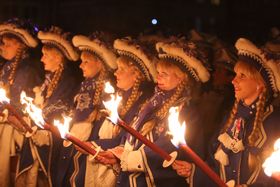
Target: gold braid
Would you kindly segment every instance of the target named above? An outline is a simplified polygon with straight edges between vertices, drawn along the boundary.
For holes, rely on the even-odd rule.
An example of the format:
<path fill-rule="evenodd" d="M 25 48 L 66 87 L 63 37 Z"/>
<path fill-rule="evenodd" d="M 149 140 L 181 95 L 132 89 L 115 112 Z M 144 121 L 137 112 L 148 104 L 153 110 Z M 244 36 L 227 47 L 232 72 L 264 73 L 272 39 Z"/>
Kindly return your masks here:
<path fill-rule="evenodd" d="M 187 80 L 183 80 L 176 88 L 176 90 L 174 94 L 164 103 L 161 109 L 156 112 L 156 116 L 160 119 L 163 119 L 166 115 L 167 114 L 170 107 L 181 97 L 182 93 L 186 87 Z M 144 125 L 140 132 L 143 136 L 144 136 L 151 131 L 158 122 L 154 121 L 156 120 L 151 120 L 153 121 L 150 121 L 145 124 Z"/>
<path fill-rule="evenodd" d="M 139 77 L 138 76 L 133 86 L 131 95 L 129 97 L 127 101 L 124 105 L 125 106 L 121 108 L 120 112 L 120 116 L 123 117 L 124 117 L 124 116 L 128 111 L 134 103 L 139 97 L 141 93 L 140 93 L 139 89 L 141 81 L 141 78 Z"/>
<path fill-rule="evenodd" d="M 229 117 L 226 123 L 223 128 L 221 133 L 227 132 L 225 131 L 230 127 L 232 123 L 234 118 L 237 111 L 237 107 L 239 102 L 239 100 L 235 100 L 234 104 Z"/>
<path fill-rule="evenodd" d="M 187 80 L 183 80 L 177 87 L 175 93 L 163 104 L 162 108 L 161 108 L 156 112 L 156 116 L 160 118 L 161 119 L 165 117 L 168 112 L 169 108 L 180 98 L 182 93 L 186 87 Z"/>
<path fill-rule="evenodd" d="M 119 108 L 120 112 L 119 112 L 121 117 L 124 117 L 134 103 L 139 97 L 141 95 L 141 91 L 140 93 L 139 89 L 142 77 L 138 76 L 133 86 L 131 95 L 129 97 L 126 103 L 120 106 Z M 116 125 L 113 128 L 113 137 L 116 137 L 120 132 L 120 126 Z"/>
<path fill-rule="evenodd" d="M 15 59 L 15 60 L 11 65 L 11 72 L 8 78 L 9 83 L 11 86 L 14 82 L 14 80 L 17 68 L 20 62 L 24 57 L 24 56 L 26 53 L 26 47 L 24 46 L 20 47 L 19 47 L 16 54 Z"/>
<path fill-rule="evenodd" d="M 64 69 L 64 63 L 62 62 L 59 66 L 58 70 L 56 71 L 55 72 L 55 73 L 49 85 L 47 90 L 47 94 L 46 98 L 49 98 L 52 94 L 53 92 L 56 88 L 61 77 L 61 75 Z"/>
<path fill-rule="evenodd" d="M 264 111 L 266 98 L 266 91 L 265 91 L 260 94 L 259 99 L 256 105 L 256 109 L 257 109 L 255 118 L 252 131 L 248 138 L 249 144 L 251 146 L 253 146 L 258 138 L 259 136 L 260 130 L 260 126 L 262 122 L 263 118 Z M 236 112 L 237 112 L 238 100 L 236 100 L 233 107 L 230 115 L 225 126 L 224 127 L 221 133 L 226 132 L 226 131 L 231 125 L 235 116 Z"/>
<path fill-rule="evenodd" d="M 101 100 L 101 97 L 100 96 L 104 89 L 105 83 L 105 78 L 106 74 L 104 69 L 103 68 L 100 72 L 100 73 L 96 82 L 96 87 L 94 96 L 93 100 L 93 104 L 95 105 L 99 105 Z"/>
<path fill-rule="evenodd" d="M 250 146 L 254 146 L 255 143 L 259 137 L 261 129 L 261 125 L 263 121 L 263 117 L 264 113 L 266 98 L 266 90 L 265 90 L 260 94 L 259 99 L 256 105 L 256 114 L 254 122 L 252 131 L 248 138 L 248 141 Z"/>

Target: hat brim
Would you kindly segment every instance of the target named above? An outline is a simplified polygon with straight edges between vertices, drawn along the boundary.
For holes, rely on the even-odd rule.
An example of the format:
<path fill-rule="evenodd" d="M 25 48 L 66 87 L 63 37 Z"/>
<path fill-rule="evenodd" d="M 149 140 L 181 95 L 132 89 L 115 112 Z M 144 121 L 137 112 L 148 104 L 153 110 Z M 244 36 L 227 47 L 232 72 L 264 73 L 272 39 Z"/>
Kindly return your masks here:
<path fill-rule="evenodd" d="M 20 39 L 21 39 L 23 43 L 27 45 L 27 46 L 31 48 L 35 48 L 38 44 L 38 43 L 37 39 L 33 37 L 30 33 L 23 29 L 19 28 L 12 24 L 2 24 L 4 25 L 0 25 L 0 35 L 7 34 L 12 34 L 16 36 Z"/>
<path fill-rule="evenodd" d="M 74 48 L 71 44 L 71 43 L 66 40 L 59 35 L 54 33 L 48 32 L 39 31 L 38 36 L 38 37 L 44 45 L 45 44 L 50 44 L 56 46 L 57 48 L 61 50 L 68 60 L 73 61 L 77 61 L 79 57 L 78 53 L 76 52 Z"/>
<path fill-rule="evenodd" d="M 74 36 L 72 40 L 74 46 L 78 48 L 80 50 L 88 50 L 93 52 L 97 54 L 101 59 L 105 65 L 106 66 L 113 70 L 117 68 L 116 60 L 117 58 L 113 51 L 109 49 L 98 40 L 97 39 L 91 40 L 87 37 L 82 35 L 76 35 L 78 36 Z"/>

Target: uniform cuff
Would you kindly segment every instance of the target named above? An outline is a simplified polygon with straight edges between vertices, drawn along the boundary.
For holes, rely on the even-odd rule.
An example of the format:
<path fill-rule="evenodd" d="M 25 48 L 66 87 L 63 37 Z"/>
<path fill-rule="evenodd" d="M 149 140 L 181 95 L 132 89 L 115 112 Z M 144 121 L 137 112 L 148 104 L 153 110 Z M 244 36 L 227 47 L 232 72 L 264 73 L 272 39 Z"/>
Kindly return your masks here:
<path fill-rule="evenodd" d="M 139 172 L 144 172 L 145 169 L 141 153 L 139 150 L 135 151 L 124 150 L 124 151 L 121 157 L 121 167 L 122 171 Z"/>

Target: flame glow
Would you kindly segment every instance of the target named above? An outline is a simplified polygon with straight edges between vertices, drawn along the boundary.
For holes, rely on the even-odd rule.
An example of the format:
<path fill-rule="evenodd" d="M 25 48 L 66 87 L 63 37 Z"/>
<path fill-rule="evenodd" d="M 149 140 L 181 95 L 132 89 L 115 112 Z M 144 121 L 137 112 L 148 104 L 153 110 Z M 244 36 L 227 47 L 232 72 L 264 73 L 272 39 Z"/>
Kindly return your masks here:
<path fill-rule="evenodd" d="M 105 107 L 110 113 L 109 119 L 114 123 L 116 123 L 119 117 L 118 112 L 118 106 L 120 102 L 122 99 L 122 97 L 118 95 L 114 96 L 116 95 L 111 94 L 111 100 L 110 100 L 106 102 L 103 101 L 103 103 Z"/>
<path fill-rule="evenodd" d="M 33 98 L 29 97 L 27 97 L 25 92 L 23 91 L 20 96 L 20 98 L 21 104 L 25 105 L 24 112 L 28 113 L 28 114 L 37 126 L 43 128 L 45 122 L 43 118 L 43 114 L 41 109 L 35 105 L 33 103 Z"/>
<path fill-rule="evenodd" d="M 280 172 L 280 138 L 275 142 L 274 146 L 274 150 L 275 150 L 271 155 L 271 156 L 266 159 L 262 166 L 263 166 L 264 170 L 264 171 L 268 176 L 272 176 L 273 173 L 277 173 Z"/>
<path fill-rule="evenodd" d="M 111 82 L 107 82 L 106 81 L 104 90 L 105 92 L 110 94 L 115 93 L 115 91 L 114 87 L 109 83 Z"/>
<path fill-rule="evenodd" d="M 169 110 L 169 115 L 168 119 L 169 131 L 173 136 L 173 138 L 171 140 L 172 144 L 177 147 L 181 144 L 186 144 L 185 137 L 185 130 L 186 126 L 185 122 L 182 124 L 178 121 L 179 115 L 178 107 L 171 107 Z"/>
<path fill-rule="evenodd" d="M 6 92 L 5 89 L 1 88 L 0 89 L 0 101 L 1 103 L 5 102 L 10 103 L 10 99 L 6 96 Z"/>
<path fill-rule="evenodd" d="M 64 123 L 62 123 L 58 120 L 54 120 L 54 124 L 58 129 L 62 138 L 65 139 L 66 139 L 66 136 L 69 132 L 69 128 L 70 122 L 72 119 L 72 118 L 67 116 L 63 116 L 64 120 L 63 119 Z"/>
<path fill-rule="evenodd" d="M 108 118 L 114 123 L 116 123 L 119 117 L 118 112 L 118 106 L 122 98 L 118 95 L 112 93 L 115 93 L 115 90 L 110 83 L 111 82 L 107 82 L 106 81 L 104 90 L 105 92 L 110 94 L 111 100 L 105 102 L 104 100 L 103 103 L 105 107 L 109 112 L 109 116 Z"/>

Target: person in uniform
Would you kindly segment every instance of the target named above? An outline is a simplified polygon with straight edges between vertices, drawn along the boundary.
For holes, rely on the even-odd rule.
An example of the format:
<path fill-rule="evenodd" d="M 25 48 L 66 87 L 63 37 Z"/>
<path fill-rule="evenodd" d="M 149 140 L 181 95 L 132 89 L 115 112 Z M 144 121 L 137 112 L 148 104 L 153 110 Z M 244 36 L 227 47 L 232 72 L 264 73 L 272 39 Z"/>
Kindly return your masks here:
<path fill-rule="evenodd" d="M 194 43 L 182 39 L 169 42 L 160 42 L 155 45 L 158 52 L 159 60 L 156 66 L 157 72 L 157 85 L 154 94 L 142 108 L 133 122 L 132 120 L 131 126 L 151 141 L 168 153 L 178 150 L 171 144 L 170 137 L 165 134 L 168 132 L 167 123 L 168 112 L 171 106 L 179 106 L 182 108 L 181 117 L 184 119 L 187 115 L 190 120 L 186 120 L 190 131 L 189 136 L 192 132 L 196 137 L 190 137 L 190 145 L 196 145 L 199 150 L 204 150 L 198 146 L 203 146 L 200 138 L 203 134 L 203 128 L 195 124 L 191 124 L 192 119 L 191 114 L 196 114 L 196 112 L 190 112 L 192 100 L 191 97 L 192 85 L 208 81 L 210 76 L 202 61 L 198 59 L 199 54 Z M 105 152 L 100 153 L 96 160 L 105 164 L 115 164 L 120 162 L 121 171 L 117 180 L 117 186 L 186 186 L 185 180 L 176 174 L 170 165 L 167 168 L 163 167 L 163 159 L 147 146 L 128 133 L 120 145 Z M 179 153 L 178 157 L 181 158 L 183 154 Z"/>
<path fill-rule="evenodd" d="M 31 95 L 32 88 L 40 83 L 42 79 L 40 75 L 38 66 L 30 59 L 31 49 L 33 49 L 37 46 L 38 42 L 36 37 L 37 29 L 32 23 L 25 20 L 20 20 L 16 18 L 8 21 L 0 25 L 0 34 L 1 42 L 0 47 L 1 55 L 5 61 L 6 61 L 1 69 L 0 80 L 1 88 L 5 89 L 12 105 L 21 111 L 20 98 L 20 94 L 23 90 Z M 11 158 L 16 158 L 17 152 L 21 147 L 23 142 L 24 136 L 21 134 L 24 133 L 24 129 L 20 128 L 17 130 L 13 127 L 13 123 L 7 122 L 14 118 L 5 111 L 1 117 L 0 130 L 0 166 L 1 164 L 0 173 L 0 186 L 7 187 L 11 185 L 10 173 L 16 172 L 14 171 L 10 171 L 10 165 L 16 164 L 11 162 Z"/>
<path fill-rule="evenodd" d="M 126 123 L 130 123 L 134 118 L 145 101 L 151 96 L 154 85 L 153 83 L 155 79 L 155 67 L 153 63 L 153 55 L 144 50 L 144 47 L 140 41 L 129 38 L 115 39 L 114 46 L 119 55 L 117 62 L 118 68 L 115 74 L 117 81 L 117 94 L 123 97 L 120 105 L 118 108 L 120 116 Z M 105 165 L 97 162 L 89 156 L 88 158 L 85 176 L 85 186 L 115 186 L 119 169 L 118 165 L 110 166 L 112 165 Z M 98 131 L 98 136 L 91 136 L 89 140 L 91 146 L 97 147 L 101 147 L 102 150 L 106 150 L 114 147 L 120 144 L 122 139 L 126 135 L 125 131 L 118 126 L 113 125 L 108 119 L 105 119 Z"/>
<path fill-rule="evenodd" d="M 96 32 L 88 36 L 80 35 L 76 35 L 72 40 L 73 45 L 81 51 L 81 61 L 80 67 L 83 72 L 84 80 L 81 84 L 79 92 L 76 95 L 74 101 L 75 107 L 73 111 L 72 127 L 71 128 L 70 133 L 82 141 L 87 141 L 95 127 L 94 123 L 104 118 L 100 114 L 99 110 L 102 109 L 102 101 L 108 97 L 108 94 L 104 92 L 106 82 L 108 83 L 113 82 L 111 74 L 116 68 L 116 56 L 112 50 L 112 44 L 110 44 L 111 39 L 103 32 Z M 75 170 L 84 171 L 86 166 L 86 156 L 77 151 L 71 143 L 67 141 L 64 142 L 65 147 L 60 152 L 60 156 L 58 162 L 58 166 L 56 170 L 54 186 L 73 186 L 71 185 L 83 186 L 84 180 L 80 173 Z"/>
<path fill-rule="evenodd" d="M 218 135 L 214 138 L 214 142 L 211 147 L 209 164 L 219 172 L 220 176 L 225 182 L 233 180 L 236 186 L 280 186 L 277 182 L 271 178 L 265 175 L 262 169 L 262 164 L 272 151 L 275 140 L 280 137 L 280 129 L 278 124 L 279 120 L 279 114 L 280 110 L 272 105 L 273 98 L 278 96 L 280 86 L 280 80 L 279 67 L 275 60 L 271 58 L 263 49 L 259 48 L 249 40 L 241 38 L 236 41 L 235 47 L 237 48 L 239 57 L 237 63 L 234 68 L 236 75 L 232 82 L 234 86 L 235 98 L 235 102 L 231 111 Z M 189 174 L 194 173 L 195 168 L 189 167 L 191 163 L 181 162 L 174 167 L 179 175 L 193 179 L 193 186 L 202 186 L 200 185 L 215 186 L 206 178 L 202 179 L 199 171 L 195 172 L 193 177 Z"/>
<path fill-rule="evenodd" d="M 47 31 L 41 31 L 38 33 L 38 37 L 43 44 L 42 51 L 42 56 L 41 60 L 44 66 L 45 72 L 45 79 L 42 85 L 34 88 L 35 97 L 34 102 L 37 106 L 41 108 L 43 112 L 43 119 L 49 124 L 53 124 L 55 119 L 60 120 L 63 114 L 68 114 L 70 111 L 73 98 L 78 89 L 79 83 L 73 74 L 73 70 L 69 67 L 68 63 L 73 63 L 70 61 L 77 61 L 79 56 L 72 45 L 70 35 L 58 27 L 52 27 Z M 49 131 L 38 129 L 34 135 L 27 139 L 21 152 L 20 162 L 18 163 L 18 167 L 16 179 L 16 186 L 52 186 L 51 177 L 52 171 L 55 166 L 58 154 L 58 151 L 62 145 L 62 139 Z"/>

